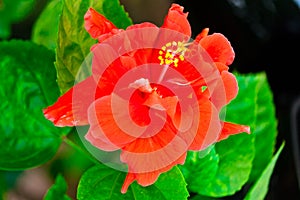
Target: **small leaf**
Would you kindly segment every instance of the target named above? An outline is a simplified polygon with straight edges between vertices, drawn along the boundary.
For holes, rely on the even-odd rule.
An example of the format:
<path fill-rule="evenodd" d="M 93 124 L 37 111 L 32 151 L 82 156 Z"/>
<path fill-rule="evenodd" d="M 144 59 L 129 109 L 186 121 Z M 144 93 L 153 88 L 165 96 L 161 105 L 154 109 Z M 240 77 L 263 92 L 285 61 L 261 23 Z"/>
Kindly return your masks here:
<path fill-rule="evenodd" d="M 120 200 L 124 199 L 141 200 L 150 200 L 154 198 L 157 200 L 166 200 L 170 199 L 177 200 L 182 200 L 187 199 L 188 195 L 189 195 L 186 188 L 186 184 L 180 171 L 177 167 L 173 167 L 173 169 L 165 173 L 161 174 L 157 181 L 152 185 L 147 187 L 143 187 L 139 185 L 135 182 L 129 187 L 127 193 L 123 194 L 120 191 L 126 175 L 126 173 L 114 170 L 103 165 L 98 165 L 91 168 L 84 173 L 79 183 L 77 197 L 78 200 L 83 200 L 87 199 L 92 200 L 101 199 L 112 200 L 116 199 Z"/>
<path fill-rule="evenodd" d="M 97 42 L 93 39 L 84 28 L 84 15 L 87 11 L 89 7 L 93 7 L 97 11 L 105 16 L 120 28 L 125 28 L 132 23 L 128 15 L 120 4 L 118 0 L 63 0 L 63 7 L 59 25 L 58 39 L 56 53 L 56 60 L 55 64 L 57 71 L 58 84 L 62 93 L 66 92 L 71 87 L 74 85 L 76 75 L 81 65 L 90 51 L 91 46 Z"/>
<path fill-rule="evenodd" d="M 71 198 L 70 197 L 66 195 L 67 189 L 67 184 L 64 178 L 61 174 L 58 174 L 56 178 L 55 182 L 49 189 L 45 195 L 43 199 L 46 200 L 58 200 L 56 199 L 63 200 L 71 200 Z"/>
<path fill-rule="evenodd" d="M 38 44 L 41 44 L 54 51 L 56 47 L 56 44 L 58 36 L 58 28 L 60 16 L 62 9 L 62 1 L 60 0 L 51 0 L 46 6 L 36 21 L 33 27 L 32 34 L 32 41 L 33 41 Z"/>
<path fill-rule="evenodd" d="M 43 47 L 28 41 L 23 41 L 13 40 L 11 41 L 0 42 L 0 97 L 1 101 L 0 110 L 1 114 L 0 123 L 0 144 L 1 148 L 0 155 L 0 169 L 9 170 L 17 170 L 24 169 L 36 166 L 46 162 L 52 158 L 57 151 L 61 141 L 61 136 L 65 135 L 70 130 L 67 128 L 60 128 L 54 127 L 52 123 L 43 116 L 42 109 L 56 100 L 59 95 L 59 91 L 55 80 L 56 72 L 53 64 L 54 58 L 54 53 Z"/>
<path fill-rule="evenodd" d="M 284 146 L 284 143 L 282 143 L 276 154 L 273 157 L 270 162 L 263 171 L 261 175 L 256 181 L 248 193 L 245 198 L 245 200 L 261 200 L 265 199 L 265 197 L 268 191 L 268 188 L 270 180 L 271 177 L 276 163 L 281 152 Z"/>

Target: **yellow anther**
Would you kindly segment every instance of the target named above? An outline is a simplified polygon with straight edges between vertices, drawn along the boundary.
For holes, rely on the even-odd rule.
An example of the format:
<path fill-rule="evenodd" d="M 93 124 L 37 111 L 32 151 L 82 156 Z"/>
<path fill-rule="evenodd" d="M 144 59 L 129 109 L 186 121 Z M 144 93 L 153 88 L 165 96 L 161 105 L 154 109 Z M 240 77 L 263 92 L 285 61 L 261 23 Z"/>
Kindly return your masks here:
<path fill-rule="evenodd" d="M 179 42 L 181 41 L 176 42 L 176 41 L 166 43 L 159 51 L 159 55 L 158 58 L 160 62 L 160 65 L 168 65 L 168 66 L 172 64 L 175 66 L 173 67 L 178 67 L 179 61 L 183 61 L 185 58 L 185 53 L 190 50 L 186 47 L 190 44 L 189 43 Z"/>
<path fill-rule="evenodd" d="M 172 64 L 173 62 L 173 60 L 171 60 L 165 59 L 165 64 L 168 65 Z"/>
<path fill-rule="evenodd" d="M 168 43 L 164 46 L 169 47 L 172 45 L 170 41 L 169 43 Z"/>
<path fill-rule="evenodd" d="M 180 56 L 179 54 L 179 58 L 182 62 L 184 59 L 184 57 L 182 54 Z"/>
<path fill-rule="evenodd" d="M 158 56 L 158 58 L 160 61 L 160 65 L 163 65 L 164 64 L 164 60 L 162 56 Z"/>
<path fill-rule="evenodd" d="M 178 58 L 175 58 L 174 61 L 174 66 L 177 67 L 178 67 L 178 62 L 179 62 Z"/>
<path fill-rule="evenodd" d="M 173 56 L 168 50 L 165 55 L 165 58 L 168 59 L 169 58 L 173 58 Z"/>

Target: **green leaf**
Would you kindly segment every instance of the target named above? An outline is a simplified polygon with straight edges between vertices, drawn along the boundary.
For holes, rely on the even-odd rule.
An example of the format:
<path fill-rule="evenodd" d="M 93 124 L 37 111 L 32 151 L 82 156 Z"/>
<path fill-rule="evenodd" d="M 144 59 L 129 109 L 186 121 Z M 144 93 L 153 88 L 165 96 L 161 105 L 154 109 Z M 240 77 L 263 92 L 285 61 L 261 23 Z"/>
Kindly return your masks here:
<path fill-rule="evenodd" d="M 84 28 L 84 15 L 87 11 L 89 7 L 92 7 L 113 22 L 118 28 L 125 28 L 132 23 L 128 15 L 120 4 L 118 0 L 63 0 L 63 7 L 59 25 L 58 39 L 56 53 L 56 60 L 55 64 L 57 71 L 58 84 L 62 94 L 74 85 L 76 75 L 81 65 L 84 61 L 86 56 L 89 54 L 91 46 L 97 42 L 93 39 Z"/>
<path fill-rule="evenodd" d="M 5 175 L 3 171 L 0 171 L 0 199 L 3 199 L 4 194 L 8 188 L 4 175 Z"/>
<path fill-rule="evenodd" d="M 190 190 L 199 194 L 195 198 L 207 196 L 207 198 L 212 197 L 222 197 L 232 195 L 241 189 L 246 184 L 250 183 L 250 176 L 255 181 L 266 166 L 272 157 L 276 140 L 276 126 L 275 111 L 272 97 L 272 93 L 267 82 L 265 73 L 259 73 L 255 74 L 236 74 L 239 87 L 239 91 L 238 95 L 223 111 L 226 115 L 225 121 L 232 122 L 251 126 L 251 135 L 244 134 L 246 133 L 231 136 L 227 139 L 215 144 L 215 150 L 219 159 L 218 163 L 214 163 L 218 172 L 209 172 L 215 177 L 209 177 L 209 182 L 204 186 L 200 187 L 201 181 L 207 183 L 198 173 L 201 173 L 202 169 L 199 167 L 203 164 L 201 159 L 192 159 L 188 156 L 185 165 L 180 168 L 185 176 Z M 205 164 L 208 169 L 212 169 L 213 161 L 210 165 Z M 189 178 L 194 176 L 194 179 Z"/>
<path fill-rule="evenodd" d="M 11 25 L 20 21 L 26 17 L 27 17 L 34 7 L 36 2 L 36 0 L 1 0 L 0 3 L 0 39 L 7 39 L 11 34 Z"/>
<path fill-rule="evenodd" d="M 256 152 L 255 157 L 253 162 L 253 166 L 249 181 L 253 182 L 259 177 L 262 172 L 266 167 L 271 160 L 274 153 L 276 142 L 276 137 L 278 132 L 277 129 L 277 122 L 275 110 L 275 106 L 273 100 L 273 95 L 267 80 L 265 73 L 259 73 L 255 75 L 255 79 L 257 83 L 257 87 L 256 110 L 255 108 L 256 115 L 256 119 L 255 124 L 252 129 L 252 134 L 255 135 L 255 146 Z"/>
<path fill-rule="evenodd" d="M 253 182 L 259 177 L 263 170 L 271 160 L 273 155 L 276 142 L 277 130 L 277 121 L 275 111 L 275 106 L 273 100 L 273 95 L 268 82 L 265 72 L 258 73 L 248 74 L 244 75 L 240 74 L 236 74 L 240 89 L 239 94 L 236 99 L 234 99 L 231 105 L 235 105 L 227 109 L 227 120 L 239 123 L 245 124 L 249 124 L 251 127 L 251 134 L 255 139 L 255 156 L 253 161 L 253 165 L 249 180 L 249 182 Z M 244 110 L 247 115 L 241 115 L 244 117 L 240 117 L 240 115 L 230 115 L 230 113 L 235 113 L 239 109 L 240 109 L 238 105 L 243 106 L 250 104 L 246 97 L 247 96 L 252 96 L 253 93 L 256 93 L 253 99 L 255 102 L 255 104 L 251 104 L 251 108 L 248 109 L 248 112 L 245 108 Z M 249 111 L 254 110 L 254 115 L 249 115 Z M 237 102 L 245 102 L 244 105 Z M 252 118 L 250 121 L 250 116 Z"/>
<path fill-rule="evenodd" d="M 207 193 L 202 195 L 216 197 L 220 197 L 232 195 L 236 192 L 241 189 L 243 185 L 247 182 L 252 168 L 252 163 L 254 156 L 255 149 L 254 148 L 254 142 L 253 137 L 245 134 L 239 134 L 230 137 L 227 139 L 220 142 L 215 145 L 216 151 L 219 156 L 219 165 L 217 173 L 213 180 L 206 186 Z"/>
<path fill-rule="evenodd" d="M 32 32 L 32 41 L 33 41 L 38 44 L 41 44 L 54 51 L 56 47 L 56 44 L 58 36 L 58 27 L 59 23 L 60 15 L 62 11 L 62 1 L 60 0 L 51 0 L 46 6 L 34 24 Z"/>
<path fill-rule="evenodd" d="M 261 200 L 265 199 L 265 197 L 268 191 L 268 188 L 270 180 L 271 177 L 276 163 L 280 154 L 281 153 L 284 146 L 284 143 L 282 143 L 276 154 L 273 157 L 270 162 L 263 171 L 259 178 L 260 179 L 257 179 L 255 183 L 252 187 L 248 193 L 245 198 L 245 200 Z"/>
<path fill-rule="evenodd" d="M 267 82 L 265 73 L 250 74 L 240 75 L 242 74 L 236 74 L 239 87 L 239 91 L 238 95 L 226 108 L 226 121 L 228 121 L 240 124 L 250 125 L 251 129 L 251 134 L 249 135 L 241 134 L 229 137 L 229 138 L 216 144 L 216 150 L 220 157 L 219 170 L 213 182 L 207 187 L 207 191 L 212 191 L 204 195 L 208 196 L 219 197 L 231 195 L 242 188 L 242 186 L 251 181 L 255 181 L 264 168 L 266 167 L 273 154 L 277 134 L 276 127 L 277 123 L 276 122 L 272 93 Z"/>
<path fill-rule="evenodd" d="M 256 118 L 256 112 L 258 93 L 258 88 L 257 87 L 259 83 L 260 75 L 258 74 L 243 74 L 245 75 L 235 73 L 235 75 L 238 82 L 239 89 L 237 97 L 230 102 L 228 106 L 226 106 L 226 121 L 237 123 L 241 124 L 250 125 L 251 129 L 251 134 L 252 136 L 253 128 L 254 124 L 255 126 Z"/>
<path fill-rule="evenodd" d="M 220 198 L 216 198 L 204 196 L 198 194 L 198 195 L 191 196 L 193 197 L 189 199 L 191 200 L 220 200 Z M 228 199 L 230 199 L 229 197 Z"/>
<path fill-rule="evenodd" d="M 219 156 L 216 153 L 215 148 L 211 148 L 210 152 L 204 157 L 199 156 L 203 152 L 196 152 L 192 151 L 188 152 L 186 160 L 184 165 L 179 165 L 179 167 L 183 174 L 187 183 L 188 183 L 188 187 L 189 191 L 195 192 L 199 194 L 205 194 L 209 193 L 206 186 L 207 185 L 212 181 L 216 174 L 218 169 L 219 160 Z"/>
<path fill-rule="evenodd" d="M 157 181 L 152 185 L 147 187 L 143 187 L 139 185 L 135 182 L 131 184 L 126 194 L 122 194 L 120 191 L 126 175 L 124 172 L 117 171 L 111 168 L 109 168 L 103 165 L 98 165 L 91 168 L 84 173 L 79 183 L 77 197 L 78 200 L 83 200 L 87 199 L 91 200 L 102 199 L 110 200 L 119 199 L 150 200 L 154 198 L 157 200 L 182 200 L 187 199 L 189 194 L 186 188 L 186 184 L 182 175 L 180 171 L 177 167 L 173 167 L 173 169 L 165 173 L 161 174 Z"/>
<path fill-rule="evenodd" d="M 201 190 L 201 194 L 206 196 L 217 197 L 229 196 L 234 194 L 242 188 L 248 180 L 252 169 L 252 164 L 255 153 L 255 135 L 253 134 L 247 135 L 245 132 L 237 135 L 231 136 L 227 139 L 217 143 L 215 146 L 216 151 L 219 157 L 219 164 L 217 174 L 210 183 L 206 185 L 205 190 Z M 256 76 L 252 77 L 247 75 L 243 76 L 237 75 L 237 79 L 239 87 L 239 91 L 238 95 L 226 108 L 226 121 L 247 125 L 251 125 L 251 130 L 254 126 L 256 117 L 255 107 L 256 109 L 257 89 L 256 91 L 257 83 Z"/>
<path fill-rule="evenodd" d="M 55 81 L 54 54 L 43 46 L 40 46 L 28 41 L 23 41 L 14 40 L 7 42 L 0 42 L 0 82 L 1 86 L 0 91 L 0 97 L 1 101 L 0 110 L 1 114 L 0 123 L 0 144 L 1 148 L 0 155 L 0 169 L 9 170 L 17 170 L 24 169 L 36 166 L 46 162 L 52 158 L 57 151 L 61 141 L 61 136 L 65 135 L 69 130 L 68 128 L 60 128 L 54 127 L 52 123 L 43 116 L 42 109 L 55 101 L 59 95 L 59 90 Z"/>
<path fill-rule="evenodd" d="M 56 199 L 63 200 L 71 200 L 71 198 L 70 197 L 66 195 L 67 189 L 67 184 L 64 178 L 61 174 L 58 174 L 56 178 L 55 182 L 49 189 L 45 195 L 43 199 L 46 200 L 58 200 Z"/>

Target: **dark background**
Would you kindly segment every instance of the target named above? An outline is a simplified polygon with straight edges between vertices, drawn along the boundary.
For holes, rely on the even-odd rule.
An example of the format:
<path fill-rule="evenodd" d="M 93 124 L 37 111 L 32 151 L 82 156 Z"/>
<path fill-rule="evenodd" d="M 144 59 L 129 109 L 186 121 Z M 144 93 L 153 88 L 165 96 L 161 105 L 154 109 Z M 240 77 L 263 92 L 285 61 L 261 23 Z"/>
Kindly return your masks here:
<path fill-rule="evenodd" d="M 298 71 L 300 67 L 300 5 L 298 5 L 292 0 L 211 0 L 207 1 L 185 0 L 170 1 L 166 0 L 121 0 L 121 2 L 129 13 L 134 22 L 150 21 L 160 26 L 171 2 L 176 2 L 185 7 L 185 12 L 189 12 L 188 18 L 191 24 L 193 34 L 200 33 L 203 28 L 210 27 L 210 33 L 219 32 L 225 35 L 231 43 L 236 53 L 236 58 L 231 68 L 243 73 L 247 73 L 265 71 L 267 75 L 274 97 L 278 122 L 278 135 L 276 149 L 285 140 L 285 146 L 276 165 L 271 179 L 269 191 L 266 198 L 268 200 L 295 199 L 300 199 L 300 195 L 295 165 L 296 159 L 300 160 L 300 156 L 294 159 L 295 151 L 294 142 L 299 143 L 299 140 L 292 139 L 291 121 L 294 120 L 299 124 L 299 114 L 296 119 L 291 118 L 291 113 L 296 111 L 293 106 L 298 98 L 300 98 L 300 77 Z M 10 38 L 30 39 L 32 27 L 35 21 L 47 2 L 47 0 L 40 0 L 36 5 L 35 11 L 30 14 L 26 19 L 12 26 L 12 33 Z"/>

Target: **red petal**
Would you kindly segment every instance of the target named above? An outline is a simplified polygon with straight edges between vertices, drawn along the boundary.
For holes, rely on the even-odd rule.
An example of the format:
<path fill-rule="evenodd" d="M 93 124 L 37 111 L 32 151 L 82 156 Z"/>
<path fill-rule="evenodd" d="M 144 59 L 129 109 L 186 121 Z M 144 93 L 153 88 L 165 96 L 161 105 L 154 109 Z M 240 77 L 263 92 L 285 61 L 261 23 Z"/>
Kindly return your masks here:
<path fill-rule="evenodd" d="M 94 81 L 93 77 L 88 77 L 88 78 L 74 86 L 58 99 L 54 104 L 44 109 L 43 111 L 46 118 L 51 121 L 57 126 L 68 126 L 87 125 L 88 123 L 87 112 L 88 108 L 93 101 L 101 95 L 98 92 L 97 86 L 95 81 Z"/>
<path fill-rule="evenodd" d="M 156 25 L 149 22 L 145 22 L 138 24 L 134 24 L 130 26 L 127 27 L 126 30 L 134 30 L 140 28 L 157 28 L 157 27 Z"/>
<path fill-rule="evenodd" d="M 199 110 L 199 116 L 196 116 L 196 119 L 194 123 L 189 131 L 183 134 L 188 141 L 192 141 L 190 145 L 189 150 L 202 150 L 217 141 L 217 139 L 220 133 L 221 127 L 219 117 L 219 113 L 212 103 L 207 99 L 204 97 L 198 99 L 198 108 L 197 108 L 192 109 L 195 111 Z"/>
<path fill-rule="evenodd" d="M 156 43 L 158 34 L 159 34 L 159 28 L 155 25 L 151 23 L 147 22 L 143 22 L 145 23 L 136 24 L 129 26 L 126 30 L 126 39 L 127 39 L 126 43 L 121 44 L 126 44 L 127 48 L 126 49 L 128 54 L 134 57 L 137 63 L 137 66 L 148 63 L 152 63 L 150 59 L 154 59 L 151 56 L 152 51 L 156 49 L 155 48 L 154 44 Z"/>
<path fill-rule="evenodd" d="M 165 28 L 174 30 L 184 34 L 184 35 L 191 36 L 191 28 L 187 18 L 188 13 L 183 13 L 183 9 L 185 9 L 181 6 L 173 3 L 166 17 L 162 26 L 162 28 Z"/>
<path fill-rule="evenodd" d="M 123 147 L 123 150 L 127 153 L 124 153 L 124 155 L 131 152 L 134 153 L 146 153 L 153 152 L 165 147 L 165 146 L 170 144 L 172 142 L 182 143 L 181 139 L 176 136 L 176 130 L 171 121 L 169 117 L 164 117 L 162 113 L 164 112 L 157 110 L 155 110 L 154 109 L 149 112 L 153 111 L 153 115 L 149 114 L 151 115 L 151 123 L 144 130 L 143 134 L 140 134 L 136 139 L 136 140 L 127 145 Z M 163 118 L 168 118 L 166 119 Z"/>
<path fill-rule="evenodd" d="M 211 100 L 213 103 L 217 108 L 219 110 L 225 105 L 229 103 L 231 100 L 235 98 L 238 92 L 238 84 L 236 79 L 234 75 L 231 73 L 227 71 L 223 71 L 221 74 L 221 80 L 220 78 L 216 85 L 216 86 L 213 91 L 211 96 Z"/>
<path fill-rule="evenodd" d="M 231 123 L 227 122 L 224 122 L 223 126 L 222 131 L 218 139 L 218 141 L 223 140 L 227 138 L 231 135 L 232 135 L 244 132 L 250 134 L 250 127 L 248 126 L 236 124 Z"/>
<path fill-rule="evenodd" d="M 226 65 L 230 65 L 233 61 L 235 56 L 235 54 L 232 47 L 230 43 L 225 36 L 219 33 L 215 33 L 211 35 L 209 35 L 201 39 L 199 43 L 206 50 L 213 60 L 215 62 L 220 62 Z"/>
<path fill-rule="evenodd" d="M 203 29 L 201 33 L 200 33 L 196 36 L 195 41 L 197 43 L 199 43 L 201 39 L 207 36 L 209 31 L 209 28 L 204 28 L 206 29 Z"/>
<path fill-rule="evenodd" d="M 135 125 L 128 114 L 129 113 L 127 109 L 128 105 L 128 102 L 118 97 L 118 96 L 113 95 L 111 96 L 106 96 L 96 100 L 88 109 L 88 117 L 90 128 L 88 134 L 87 139 L 93 144 L 100 149 L 109 151 L 115 149 L 121 148 L 126 144 L 134 140 L 138 134 L 141 134 L 145 128 L 141 127 Z"/>
<path fill-rule="evenodd" d="M 230 70 L 228 69 L 230 68 L 226 65 L 220 62 L 215 62 L 215 64 L 217 67 L 220 73 L 225 70 L 226 71 Z"/>
<path fill-rule="evenodd" d="M 123 75 L 131 69 L 135 67 L 136 67 L 136 63 L 134 59 L 132 57 L 128 56 L 121 56 L 116 53 L 113 48 L 108 45 L 100 43 L 97 48 L 93 49 L 93 56 L 92 71 L 93 75 L 97 81 L 98 83 L 98 87 L 100 88 L 104 91 L 106 95 L 109 95 L 113 90 L 115 86 L 115 85 Z"/>
<path fill-rule="evenodd" d="M 89 8 L 84 17 L 85 22 L 84 25 L 85 28 L 93 38 L 97 38 L 103 34 L 109 33 L 110 32 L 114 29 L 116 29 L 116 26 L 102 15 L 100 14 L 92 8 Z"/>
<path fill-rule="evenodd" d="M 131 115 L 133 122 L 139 125 L 140 126 L 145 126 L 149 124 L 151 120 L 149 116 L 149 107 L 144 105 L 140 104 L 140 102 L 130 102 L 130 107 L 129 107 Z"/>
<path fill-rule="evenodd" d="M 126 193 L 129 186 L 133 181 L 137 180 L 138 183 L 143 186 L 147 186 L 151 185 L 156 182 L 160 174 L 170 170 L 172 167 L 178 164 L 184 164 L 186 156 L 186 153 L 184 153 L 180 158 L 168 166 L 162 169 L 155 171 L 143 173 L 133 173 L 129 172 L 126 177 L 122 187 L 121 191 L 123 194 Z"/>
<path fill-rule="evenodd" d="M 100 43 L 111 37 L 112 37 L 117 34 L 121 33 L 125 30 L 121 29 L 112 29 L 111 32 L 105 33 L 97 37 L 99 43 Z"/>
<path fill-rule="evenodd" d="M 94 136 L 93 131 L 98 131 L 95 129 L 94 128 L 92 132 L 90 128 L 90 131 L 85 135 L 85 139 L 90 142 L 93 146 L 98 147 L 100 149 L 104 149 L 106 151 L 114 151 L 120 149 L 120 147 L 115 145 L 112 143 L 103 135 L 103 137 L 99 138 L 99 134 L 96 136 Z"/>
<path fill-rule="evenodd" d="M 159 119 L 155 119 L 153 116 L 151 123 L 147 128 L 143 134 L 138 138 L 132 142 L 126 145 L 122 148 L 121 161 L 128 164 L 129 172 L 136 173 L 144 173 L 156 171 L 161 170 L 175 162 L 187 151 L 188 147 L 186 143 L 182 138 L 178 136 L 176 130 L 173 126 L 169 118 L 166 120 L 160 119 L 165 123 L 161 129 L 160 127 L 161 125 L 157 123 Z"/>

